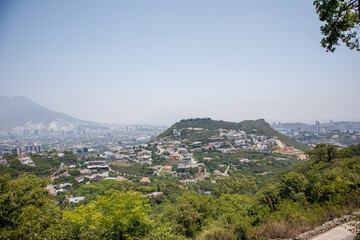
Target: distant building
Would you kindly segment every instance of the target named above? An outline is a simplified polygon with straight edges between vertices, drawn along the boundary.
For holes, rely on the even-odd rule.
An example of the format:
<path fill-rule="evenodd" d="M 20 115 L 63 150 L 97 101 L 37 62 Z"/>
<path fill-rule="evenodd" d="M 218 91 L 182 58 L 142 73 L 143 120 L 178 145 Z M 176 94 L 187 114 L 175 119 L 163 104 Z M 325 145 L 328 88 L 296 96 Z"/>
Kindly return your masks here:
<path fill-rule="evenodd" d="M 12 155 L 21 155 L 21 148 L 14 148 L 16 149 L 12 149 Z"/>
<path fill-rule="evenodd" d="M 213 173 L 215 176 L 223 176 L 224 174 L 218 170 L 214 170 Z"/>
<path fill-rule="evenodd" d="M 176 137 L 181 137 L 181 134 L 182 130 L 180 129 L 181 130 L 175 129 L 173 129 L 173 136 Z"/>
<path fill-rule="evenodd" d="M 118 178 L 117 176 L 115 180 L 118 181 L 128 181 L 128 179 L 123 177 L 118 176 Z"/>
<path fill-rule="evenodd" d="M 80 176 L 74 179 L 79 183 L 83 182 L 85 178 L 84 176 Z"/>
<path fill-rule="evenodd" d="M 55 186 L 53 185 L 47 185 L 46 187 L 49 192 L 49 194 L 53 195 L 57 195 L 56 192 Z"/>
<path fill-rule="evenodd" d="M 8 166 L 9 164 L 7 160 L 5 159 L 0 159 L 0 165 L 4 165 Z"/>
<path fill-rule="evenodd" d="M 149 194 L 146 195 L 149 196 L 151 198 L 163 195 L 163 192 L 153 192 Z"/>
<path fill-rule="evenodd" d="M 80 172 L 83 176 L 84 175 L 91 174 L 93 172 L 91 170 L 87 169 L 81 169 Z"/>
<path fill-rule="evenodd" d="M 29 156 L 23 155 L 18 156 L 17 158 L 21 163 L 26 165 L 35 166 L 34 162 L 32 160 Z"/>
<path fill-rule="evenodd" d="M 149 178 L 150 177 L 142 177 L 142 179 L 138 182 L 143 182 L 150 183 L 151 182 Z"/>
<path fill-rule="evenodd" d="M 72 183 L 62 183 L 64 184 L 60 184 L 60 188 L 64 188 L 69 186 L 72 187 Z"/>
<path fill-rule="evenodd" d="M 77 203 L 84 200 L 84 196 L 80 196 L 82 197 L 71 197 L 67 200 L 72 203 Z"/>
<path fill-rule="evenodd" d="M 83 163 L 86 164 L 88 169 L 101 169 L 108 170 L 109 168 L 109 167 L 106 163 L 106 161 L 91 161 Z"/>
<path fill-rule="evenodd" d="M 318 120 L 317 122 L 316 120 L 315 125 L 314 133 L 320 133 L 320 124 Z"/>
<path fill-rule="evenodd" d="M 39 153 L 43 150 L 42 149 L 41 145 L 26 145 L 25 147 L 24 145 L 23 151 L 24 149 L 26 153 L 32 152 L 36 152 Z"/>

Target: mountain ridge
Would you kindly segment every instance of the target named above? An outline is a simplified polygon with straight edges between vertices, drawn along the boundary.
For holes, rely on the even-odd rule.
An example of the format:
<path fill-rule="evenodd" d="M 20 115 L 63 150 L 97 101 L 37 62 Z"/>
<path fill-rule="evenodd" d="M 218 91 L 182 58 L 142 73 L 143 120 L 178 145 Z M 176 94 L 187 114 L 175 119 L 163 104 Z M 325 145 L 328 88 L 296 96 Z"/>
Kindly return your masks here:
<path fill-rule="evenodd" d="M 15 96 L 11 97 L 7 96 L 0 96 L 0 130 L 5 131 L 15 131 L 20 132 L 25 129 L 30 130 L 38 129 L 38 130 L 47 132 L 52 131 L 73 131 L 80 128 L 87 129 L 108 129 L 99 123 L 97 123 L 78 119 L 63 113 L 57 112 L 42 106 L 23 96 Z"/>

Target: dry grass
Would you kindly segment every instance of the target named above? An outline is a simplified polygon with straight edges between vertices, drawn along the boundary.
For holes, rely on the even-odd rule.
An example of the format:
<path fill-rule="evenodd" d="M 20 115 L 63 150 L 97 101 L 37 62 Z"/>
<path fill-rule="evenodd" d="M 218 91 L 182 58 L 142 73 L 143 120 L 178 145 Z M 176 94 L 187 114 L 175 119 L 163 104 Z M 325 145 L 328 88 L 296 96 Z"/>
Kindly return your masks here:
<path fill-rule="evenodd" d="M 254 229 L 254 234 L 257 238 L 262 239 L 268 239 L 283 238 L 287 239 L 296 237 L 298 235 L 311 230 L 319 226 L 324 223 L 332 220 L 339 217 L 353 213 L 354 208 L 346 208 L 344 209 L 338 209 L 331 211 L 327 211 L 322 214 L 315 216 L 314 215 L 312 219 L 309 215 L 307 218 L 296 218 L 285 220 L 279 216 L 275 217 L 259 227 Z"/>

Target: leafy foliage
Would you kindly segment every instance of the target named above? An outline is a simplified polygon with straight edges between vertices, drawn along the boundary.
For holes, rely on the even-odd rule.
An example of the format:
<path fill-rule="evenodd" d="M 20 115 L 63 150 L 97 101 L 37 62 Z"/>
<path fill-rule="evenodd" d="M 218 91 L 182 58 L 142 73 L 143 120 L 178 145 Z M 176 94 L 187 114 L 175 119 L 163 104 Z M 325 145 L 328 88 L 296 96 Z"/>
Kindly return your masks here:
<path fill-rule="evenodd" d="M 230 171 L 230 177 L 213 179 L 191 184 L 182 184 L 178 180 L 159 176 L 150 183 L 130 182 L 104 181 L 95 184 L 83 185 L 72 193 L 85 196 L 86 200 L 79 205 L 67 205 L 61 203 L 65 196 L 59 196 L 57 205 L 44 188 L 48 182 L 32 175 L 23 175 L 12 181 L 8 175 L 0 177 L 0 238 L 9 239 L 22 239 L 26 238 L 39 239 L 198 239 L 250 239 L 291 238 L 300 233 L 311 229 L 339 215 L 348 213 L 358 206 L 360 193 L 360 144 L 339 150 L 331 145 L 320 144 L 309 152 L 311 159 L 298 166 L 275 176 L 262 187 L 256 184 L 255 178 Z M 162 194 L 147 197 L 146 194 L 157 191 Z M 212 191 L 205 195 L 204 191 Z"/>
<path fill-rule="evenodd" d="M 147 214 L 149 210 L 149 203 L 145 196 L 139 194 L 134 192 L 126 193 L 121 193 L 117 191 L 105 193 L 105 195 L 97 198 L 97 200 L 87 205 L 83 205 L 73 211 L 65 211 L 64 216 L 64 221 L 70 221 L 72 238 L 103 239 L 138 239 L 146 235 L 150 229 L 151 222 Z"/>
<path fill-rule="evenodd" d="M 321 41 L 321 45 L 329 51 L 334 52 L 336 48 L 339 44 L 339 40 L 346 44 L 347 47 L 360 51 L 359 39 L 358 32 L 359 34 L 360 14 L 360 1 L 356 0 L 315 0 L 314 3 L 316 10 L 320 20 L 326 24 L 321 27 L 321 33 L 325 36 Z"/>
<path fill-rule="evenodd" d="M 228 178 L 224 178 L 217 181 L 213 188 L 213 192 L 214 196 L 220 196 L 224 194 L 239 194 L 252 193 L 256 190 L 256 186 L 254 177 L 245 177 L 244 175 L 240 174 L 236 174 Z"/>
<path fill-rule="evenodd" d="M 5 239 L 43 239 L 50 236 L 54 233 L 53 228 L 59 223 L 61 215 L 60 210 L 49 197 L 48 192 L 45 187 L 49 181 L 45 180 L 41 180 L 33 175 L 21 175 L 15 180 L 10 180 L 9 175 L 0 176 L 0 238 Z"/>

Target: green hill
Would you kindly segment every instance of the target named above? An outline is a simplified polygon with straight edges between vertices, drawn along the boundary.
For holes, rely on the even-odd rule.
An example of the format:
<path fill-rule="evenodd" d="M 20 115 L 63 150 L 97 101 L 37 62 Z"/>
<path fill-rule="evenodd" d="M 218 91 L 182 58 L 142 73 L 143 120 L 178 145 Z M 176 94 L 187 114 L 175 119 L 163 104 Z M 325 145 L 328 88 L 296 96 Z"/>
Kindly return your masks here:
<path fill-rule="evenodd" d="M 193 141 L 201 141 L 218 134 L 217 130 L 221 129 L 219 128 L 230 130 L 244 130 L 248 134 L 253 134 L 267 136 L 272 137 L 276 137 L 288 146 L 292 146 L 300 150 L 305 151 L 309 150 L 310 148 L 304 144 L 298 142 L 278 132 L 271 127 L 264 119 L 252 120 L 248 120 L 237 123 L 224 121 L 213 120 L 210 118 L 198 118 L 194 119 L 190 119 L 182 120 L 176 123 L 158 136 L 153 140 L 155 141 L 161 138 L 167 137 L 171 139 L 175 139 L 173 132 L 174 129 L 181 130 L 181 139 L 187 138 Z M 191 129 L 197 128 L 197 131 L 191 130 Z"/>

